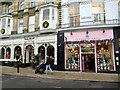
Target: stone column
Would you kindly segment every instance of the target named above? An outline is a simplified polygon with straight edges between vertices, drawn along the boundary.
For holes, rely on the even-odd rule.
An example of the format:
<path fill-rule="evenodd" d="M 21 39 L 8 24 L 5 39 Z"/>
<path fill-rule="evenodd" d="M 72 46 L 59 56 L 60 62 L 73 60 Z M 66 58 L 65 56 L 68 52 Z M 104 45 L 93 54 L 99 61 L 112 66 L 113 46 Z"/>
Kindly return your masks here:
<path fill-rule="evenodd" d="M 10 59 L 12 59 L 13 61 L 14 57 L 14 46 L 12 41 L 11 48 L 11 55 Z"/>
<path fill-rule="evenodd" d="M 25 48 L 26 48 L 24 44 L 25 42 L 24 41 L 24 37 L 22 40 L 22 47 L 21 47 L 23 59 L 23 63 L 25 63 Z"/>
<path fill-rule="evenodd" d="M 47 53 L 47 47 L 45 45 L 45 64 L 46 62 L 46 61 L 47 57 L 46 59 Z"/>
<path fill-rule="evenodd" d="M 1 56 L 2 49 L 1 51 L 2 47 L 0 47 L 0 59 L 2 59 L 2 54 Z"/>
<path fill-rule="evenodd" d="M 4 50 L 5 48 L 4 59 L 6 59 L 6 47 L 5 46 Z"/>

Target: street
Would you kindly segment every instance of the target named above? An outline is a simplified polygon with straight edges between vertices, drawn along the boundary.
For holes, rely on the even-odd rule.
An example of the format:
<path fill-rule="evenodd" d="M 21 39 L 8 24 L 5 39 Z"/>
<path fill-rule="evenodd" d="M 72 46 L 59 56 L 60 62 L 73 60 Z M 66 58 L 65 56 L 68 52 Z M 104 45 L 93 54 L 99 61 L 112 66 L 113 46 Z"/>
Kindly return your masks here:
<path fill-rule="evenodd" d="M 5 75 L 5 74 L 1 76 L 2 78 L 2 88 L 118 88 L 120 83 L 114 82 L 106 82 L 92 81 L 76 80 L 72 80 L 56 79 L 50 79 L 46 78 L 34 77 L 18 76 L 12 75 Z"/>

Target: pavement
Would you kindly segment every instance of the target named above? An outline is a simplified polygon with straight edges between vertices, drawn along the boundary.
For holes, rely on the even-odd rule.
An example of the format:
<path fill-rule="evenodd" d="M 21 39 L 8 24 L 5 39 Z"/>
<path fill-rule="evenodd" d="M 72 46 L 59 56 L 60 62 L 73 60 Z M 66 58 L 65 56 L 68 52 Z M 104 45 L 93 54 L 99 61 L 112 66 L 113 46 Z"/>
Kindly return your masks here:
<path fill-rule="evenodd" d="M 114 73 L 97 73 L 87 72 L 83 72 L 67 71 L 59 71 L 55 70 L 52 72 L 48 72 L 48 74 L 35 74 L 35 70 L 33 69 L 32 68 L 32 67 L 21 68 L 19 69 L 19 73 L 17 73 L 17 68 L 13 67 L 5 66 L 0 66 L 0 74 L 16 75 L 24 76 L 35 77 L 45 78 L 58 79 L 64 79 L 79 80 L 85 80 L 94 81 L 98 81 L 113 82 L 120 82 L 120 74 Z"/>

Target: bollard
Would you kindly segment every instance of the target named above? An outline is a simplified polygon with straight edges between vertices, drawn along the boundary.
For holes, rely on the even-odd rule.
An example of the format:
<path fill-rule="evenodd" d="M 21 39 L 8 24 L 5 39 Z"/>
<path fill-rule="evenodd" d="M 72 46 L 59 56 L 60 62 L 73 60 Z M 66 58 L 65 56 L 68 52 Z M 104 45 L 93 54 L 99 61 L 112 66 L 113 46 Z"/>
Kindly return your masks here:
<path fill-rule="evenodd" d="M 19 73 L 19 61 L 17 61 L 17 73 Z"/>

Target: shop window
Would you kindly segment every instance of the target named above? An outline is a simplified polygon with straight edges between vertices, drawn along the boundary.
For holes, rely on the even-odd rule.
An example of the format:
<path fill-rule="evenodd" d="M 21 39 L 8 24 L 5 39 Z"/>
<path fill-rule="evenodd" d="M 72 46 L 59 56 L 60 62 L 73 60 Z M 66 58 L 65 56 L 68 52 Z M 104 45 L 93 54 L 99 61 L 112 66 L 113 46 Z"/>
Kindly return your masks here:
<path fill-rule="evenodd" d="M 15 59 L 18 55 L 18 58 L 21 54 L 22 56 L 21 47 L 20 46 L 16 46 L 14 50 L 14 57 Z"/>
<path fill-rule="evenodd" d="M 65 67 L 66 69 L 73 70 L 79 70 L 80 69 L 79 64 L 80 66 L 79 60 L 80 62 L 79 53 L 79 46 L 76 44 L 66 44 L 65 46 L 66 52 L 66 54 L 65 65 L 66 63 Z"/>
<path fill-rule="evenodd" d="M 38 53 L 40 57 L 40 63 L 44 62 L 45 58 L 45 47 L 44 46 L 40 46 L 38 49 Z"/>
<path fill-rule="evenodd" d="M 113 71 L 114 70 L 114 66 L 113 57 L 114 59 L 113 54 L 112 43 L 105 44 L 99 43 L 98 42 L 97 49 L 97 70 L 100 71 Z"/>
<path fill-rule="evenodd" d="M 6 58 L 9 59 L 10 59 L 11 53 L 11 49 L 8 47 L 6 50 Z"/>

